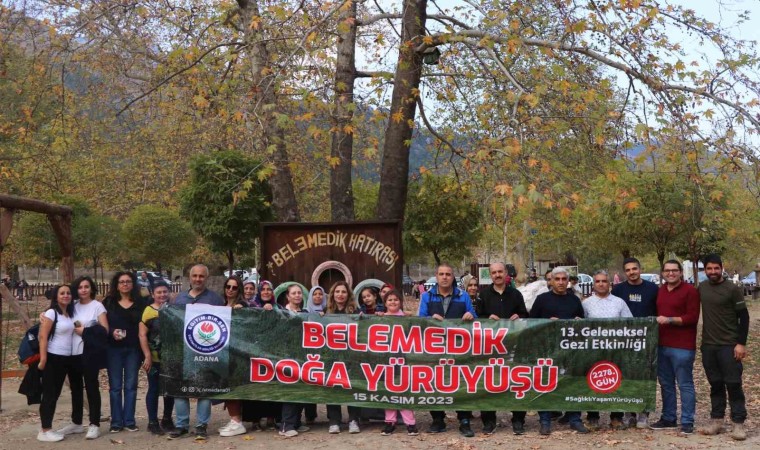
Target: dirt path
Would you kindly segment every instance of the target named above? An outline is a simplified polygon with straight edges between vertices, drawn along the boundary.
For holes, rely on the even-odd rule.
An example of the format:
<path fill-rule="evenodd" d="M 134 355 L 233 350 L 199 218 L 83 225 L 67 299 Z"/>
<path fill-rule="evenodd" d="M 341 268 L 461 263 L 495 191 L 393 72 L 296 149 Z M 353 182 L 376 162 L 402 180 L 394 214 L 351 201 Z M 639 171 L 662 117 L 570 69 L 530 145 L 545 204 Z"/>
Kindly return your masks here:
<path fill-rule="evenodd" d="M 20 379 L 3 379 L 2 394 L 2 412 L 0 419 L 0 450 L 24 450 L 57 448 L 67 450 L 114 448 L 185 450 L 189 447 L 224 449 L 264 448 L 269 449 L 304 448 L 340 450 L 399 448 L 422 449 L 482 449 L 511 448 L 537 450 L 603 448 L 638 449 L 651 449 L 760 448 L 760 336 L 760 302 L 750 302 L 751 332 L 749 345 L 750 355 L 745 365 L 744 383 L 749 417 L 746 423 L 749 433 L 749 439 L 741 443 L 733 442 L 727 434 L 709 437 L 700 435 L 680 436 L 674 432 L 642 430 L 600 431 L 587 435 L 577 435 L 565 426 L 554 426 L 555 430 L 550 437 L 539 437 L 537 415 L 528 415 L 526 426 L 527 435 L 513 436 L 509 423 L 509 413 L 499 412 L 500 427 L 493 436 L 480 435 L 481 423 L 477 418 L 472 422 L 477 437 L 467 439 L 460 436 L 456 430 L 456 417 L 451 411 L 447 419 L 449 432 L 437 435 L 422 434 L 417 437 L 407 437 L 400 426 L 396 435 L 388 437 L 380 436 L 382 423 L 377 422 L 363 427 L 360 434 L 350 435 L 345 431 L 339 435 L 328 435 L 324 406 L 320 407 L 317 422 L 311 431 L 290 439 L 281 438 L 274 432 L 254 432 L 231 438 L 220 438 L 216 430 L 227 421 L 227 413 L 219 406 L 214 407 L 210 426 L 211 438 L 205 443 L 196 443 L 190 438 L 174 441 L 152 436 L 144 430 L 147 422 L 144 403 L 145 379 L 141 378 L 137 409 L 137 421 L 142 430 L 134 433 L 124 432 L 108 435 L 107 423 L 100 426 L 105 435 L 94 441 L 85 441 L 83 435 L 70 436 L 60 443 L 48 444 L 35 441 L 39 425 L 37 405 L 27 406 L 25 398 L 16 393 Z M 697 392 L 697 426 L 707 422 L 709 415 L 709 391 L 699 359 L 695 365 L 695 380 Z M 67 424 L 70 411 L 70 397 L 64 390 L 56 415 L 55 427 Z M 419 411 L 416 415 L 422 431 L 430 424 L 430 415 Z M 102 392 L 104 415 L 109 415 L 107 386 L 103 385 Z M 603 425 L 607 418 L 602 414 Z"/>

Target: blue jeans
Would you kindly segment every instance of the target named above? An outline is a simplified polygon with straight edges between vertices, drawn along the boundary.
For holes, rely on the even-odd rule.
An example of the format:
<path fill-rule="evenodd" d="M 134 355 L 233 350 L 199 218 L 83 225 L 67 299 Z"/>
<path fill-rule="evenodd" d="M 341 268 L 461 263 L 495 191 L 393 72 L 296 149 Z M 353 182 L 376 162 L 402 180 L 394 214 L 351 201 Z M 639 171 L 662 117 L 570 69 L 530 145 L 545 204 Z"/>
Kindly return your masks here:
<path fill-rule="evenodd" d="M 539 411 L 539 419 L 541 424 L 551 424 L 552 413 L 551 411 Z M 565 412 L 565 414 L 569 419 L 569 423 L 573 424 L 578 423 L 582 423 L 581 418 L 581 412 Z"/>
<path fill-rule="evenodd" d="M 110 388 L 111 427 L 135 426 L 135 412 L 137 396 L 137 383 L 141 357 L 141 353 L 138 348 L 130 347 L 112 347 L 108 349 L 107 360 L 107 370 Z"/>
<path fill-rule="evenodd" d="M 177 397 L 175 400 L 175 409 L 177 418 L 176 423 L 176 428 L 180 428 L 189 429 L 189 421 L 190 409 L 189 398 L 183 398 Z M 211 414 L 211 399 L 197 399 L 196 426 L 201 425 L 205 425 L 209 422 Z"/>
<path fill-rule="evenodd" d="M 681 399 L 681 425 L 693 425 L 696 402 L 695 391 L 693 379 L 693 369 L 696 351 L 670 347 L 658 346 L 658 363 L 657 374 L 660 385 L 663 405 L 661 419 L 676 424 L 677 402 L 675 388 L 677 382 Z"/>

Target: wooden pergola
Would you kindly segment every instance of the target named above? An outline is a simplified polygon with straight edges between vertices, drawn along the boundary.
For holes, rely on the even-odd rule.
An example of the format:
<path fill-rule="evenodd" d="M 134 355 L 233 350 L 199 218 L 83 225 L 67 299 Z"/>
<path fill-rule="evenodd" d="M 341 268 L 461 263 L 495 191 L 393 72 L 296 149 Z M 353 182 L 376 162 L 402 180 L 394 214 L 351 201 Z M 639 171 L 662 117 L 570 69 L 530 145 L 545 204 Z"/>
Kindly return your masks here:
<path fill-rule="evenodd" d="M 46 215 L 59 244 L 62 258 L 61 265 L 64 284 L 72 281 L 74 277 L 73 256 L 72 223 L 73 210 L 69 207 L 45 202 L 39 200 L 4 194 L 0 194 L 0 261 L 2 261 L 2 253 L 12 230 L 14 213 L 19 210 L 40 213 Z M 26 328 L 31 327 L 31 320 L 7 287 L 0 282 L 0 298 L 12 307 Z M 0 393 L 0 412 L 2 409 L 2 397 Z M 0 388 L 2 385 L 2 376 L 0 376 Z M 0 346 L 3 342 L 0 338 Z"/>

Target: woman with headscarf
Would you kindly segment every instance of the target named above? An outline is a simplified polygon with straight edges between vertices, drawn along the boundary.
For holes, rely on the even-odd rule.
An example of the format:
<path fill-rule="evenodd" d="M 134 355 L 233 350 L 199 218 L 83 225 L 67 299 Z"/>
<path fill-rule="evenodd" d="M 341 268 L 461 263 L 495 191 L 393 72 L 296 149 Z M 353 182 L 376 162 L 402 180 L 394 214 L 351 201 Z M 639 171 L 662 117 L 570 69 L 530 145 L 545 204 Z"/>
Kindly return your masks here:
<path fill-rule="evenodd" d="M 243 281 L 243 298 L 249 307 L 255 306 L 256 286 L 255 282 L 250 278 Z"/>
<path fill-rule="evenodd" d="M 305 308 L 308 313 L 317 313 L 324 316 L 324 311 L 326 308 L 325 292 L 323 288 L 317 285 L 318 286 L 313 286 L 309 292 L 307 303 Z"/>
<path fill-rule="evenodd" d="M 279 309 L 282 308 L 278 305 L 274 296 L 274 286 L 270 281 L 262 280 L 259 284 L 259 288 L 254 300 L 254 307 L 261 308 L 267 310 Z"/>

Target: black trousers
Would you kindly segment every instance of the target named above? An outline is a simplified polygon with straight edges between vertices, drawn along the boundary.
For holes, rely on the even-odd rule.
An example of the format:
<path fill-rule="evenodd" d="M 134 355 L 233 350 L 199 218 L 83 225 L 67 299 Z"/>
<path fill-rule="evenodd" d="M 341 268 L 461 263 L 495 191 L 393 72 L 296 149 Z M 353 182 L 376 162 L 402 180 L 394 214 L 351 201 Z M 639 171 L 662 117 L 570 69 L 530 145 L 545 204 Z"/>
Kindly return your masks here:
<path fill-rule="evenodd" d="M 701 349 L 703 365 L 707 379 L 710 385 L 711 413 L 711 418 L 720 419 L 724 418 L 728 394 L 732 423 L 744 423 L 747 416 L 745 397 L 742 386 L 743 364 L 734 360 L 734 346 L 724 346 L 702 345 Z"/>
<path fill-rule="evenodd" d="M 328 420 L 330 425 L 339 425 L 342 420 L 342 416 L 341 405 L 326 405 Z M 349 421 L 359 421 L 360 417 L 360 408 L 352 406 L 347 406 L 348 414 Z"/>
<path fill-rule="evenodd" d="M 39 410 L 42 429 L 48 429 L 52 428 L 52 424 L 56 409 L 57 401 L 60 396 L 65 379 L 70 369 L 71 363 L 71 356 L 62 356 L 48 353 L 46 365 L 42 373 L 42 395 Z M 79 424 L 81 424 L 82 412 L 83 405 L 81 403 L 81 384 L 80 386 L 80 403 Z M 72 392 L 72 408 L 76 408 L 75 400 Z"/>
<path fill-rule="evenodd" d="M 624 416 L 624 412 L 610 412 L 610 419 L 613 420 L 618 420 L 622 421 Z M 600 412 L 596 411 L 591 411 L 587 412 L 587 419 L 592 419 L 599 420 L 600 416 Z"/>
<path fill-rule="evenodd" d="M 101 415 L 101 396 L 99 382 L 99 370 L 89 369 L 84 367 L 82 355 L 72 355 L 70 367 L 67 373 L 72 393 L 72 423 L 81 425 L 83 420 L 83 388 L 86 393 L 88 402 L 89 416 L 89 423 L 99 427 Z"/>
<path fill-rule="evenodd" d="M 431 416 L 434 422 L 444 422 L 446 414 L 445 411 L 430 411 Z M 456 411 L 457 417 L 458 420 L 471 419 L 473 414 L 469 411 Z"/>
<path fill-rule="evenodd" d="M 317 405 L 315 404 L 306 404 L 304 407 L 304 414 L 306 419 L 312 421 L 316 419 L 317 417 Z"/>
<path fill-rule="evenodd" d="M 296 430 L 300 425 L 301 413 L 305 406 L 303 403 L 282 403 L 282 426 L 281 430 L 285 432 L 292 430 Z"/>
<path fill-rule="evenodd" d="M 484 424 L 489 423 L 489 422 L 495 424 L 496 422 L 496 411 L 481 411 L 481 419 Z M 523 423 L 525 422 L 526 412 L 524 411 L 512 411 L 512 417 L 511 422 L 513 423 L 518 422 Z"/>

